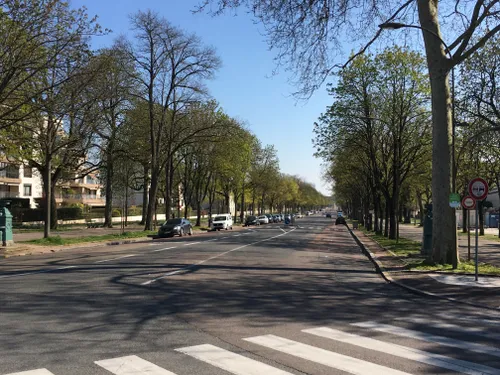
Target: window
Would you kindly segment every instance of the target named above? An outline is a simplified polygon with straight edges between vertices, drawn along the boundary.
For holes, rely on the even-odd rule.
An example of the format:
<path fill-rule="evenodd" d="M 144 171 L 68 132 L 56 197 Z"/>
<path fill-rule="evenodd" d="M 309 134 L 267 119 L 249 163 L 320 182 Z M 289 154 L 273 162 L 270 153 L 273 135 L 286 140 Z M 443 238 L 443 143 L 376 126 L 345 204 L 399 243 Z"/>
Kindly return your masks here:
<path fill-rule="evenodd" d="M 30 184 L 24 184 L 23 187 L 23 195 L 26 196 L 31 196 L 32 194 L 32 185 Z"/>
<path fill-rule="evenodd" d="M 32 176 L 32 168 L 28 166 L 24 166 L 23 170 L 23 174 L 25 178 L 31 178 Z"/>
<path fill-rule="evenodd" d="M 0 165 L 0 177 L 3 177 L 17 179 L 19 178 L 19 167 L 15 165 L 8 163 L 1 162 Z"/>

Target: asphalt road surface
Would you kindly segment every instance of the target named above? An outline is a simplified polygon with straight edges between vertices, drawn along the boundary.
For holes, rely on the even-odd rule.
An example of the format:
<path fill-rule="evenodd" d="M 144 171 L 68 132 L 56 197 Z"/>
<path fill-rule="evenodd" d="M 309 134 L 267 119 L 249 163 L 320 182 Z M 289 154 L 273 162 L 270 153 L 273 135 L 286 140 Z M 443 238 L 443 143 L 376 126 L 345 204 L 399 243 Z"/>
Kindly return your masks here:
<path fill-rule="evenodd" d="M 500 374 L 500 319 L 497 313 L 412 294 L 387 283 L 377 274 L 344 227 L 335 227 L 330 219 L 313 216 L 297 220 L 298 228 L 275 224 L 237 231 L 227 231 L 130 245 L 73 250 L 50 255 L 10 258 L 0 262 L 0 375 L 110 375 L 216 375 L 228 374 L 251 375 L 320 374 L 399 375 L 406 374 Z"/>

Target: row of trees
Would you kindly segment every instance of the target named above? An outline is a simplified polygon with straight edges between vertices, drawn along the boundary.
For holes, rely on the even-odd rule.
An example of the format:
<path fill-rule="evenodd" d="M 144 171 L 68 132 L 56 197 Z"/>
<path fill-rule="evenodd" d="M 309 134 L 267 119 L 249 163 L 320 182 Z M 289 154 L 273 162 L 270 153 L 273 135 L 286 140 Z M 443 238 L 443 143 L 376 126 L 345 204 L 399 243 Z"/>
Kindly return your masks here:
<path fill-rule="evenodd" d="M 243 207 L 250 198 L 253 210 L 262 210 L 264 206 L 318 204 L 323 197 L 302 180 L 280 175 L 275 149 L 270 146 L 263 147 L 241 123 L 225 114 L 217 102 L 209 99 L 205 82 L 213 77 L 221 63 L 213 48 L 204 45 L 198 37 L 176 27 L 153 11 L 138 12 L 130 17 L 131 38 L 120 37 L 109 48 L 93 51 L 90 38 L 109 33 L 98 25 L 95 18 L 89 18 L 85 9 L 72 9 L 66 2 L 59 0 L 6 0 L 1 3 L 0 22 L 1 47 L 0 62 L 0 127 L 3 153 L 17 163 L 25 163 L 38 170 L 43 177 L 43 188 L 45 199 L 45 237 L 57 226 L 57 216 L 55 187 L 63 181 L 97 172 L 105 186 L 105 225 L 110 226 L 115 195 L 128 194 L 129 188 L 143 191 L 143 220 L 145 229 L 151 229 L 159 198 L 164 198 L 166 216 L 170 217 L 180 185 L 186 204 L 199 212 L 204 199 L 212 201 L 219 195 L 224 196 L 227 206 L 232 193 Z M 274 196 L 275 192 L 288 183 L 292 191 Z"/>
<path fill-rule="evenodd" d="M 413 51 L 393 46 L 376 55 L 362 55 L 355 58 L 350 66 L 339 74 L 337 83 L 328 89 L 333 98 L 333 102 L 315 125 L 315 136 L 314 143 L 317 148 L 317 155 L 325 160 L 327 166 L 326 177 L 334 186 L 335 200 L 356 218 L 364 221 L 372 210 L 374 214 L 373 231 L 397 239 L 398 221 L 409 220 L 409 212 L 416 207 L 422 218 L 427 204 L 432 202 L 432 127 L 430 105 L 430 90 L 425 71 L 424 57 Z M 457 81 L 455 104 L 455 117 L 457 126 L 455 130 L 455 175 L 457 192 L 467 195 L 467 185 L 472 178 L 480 176 L 486 179 L 491 186 L 500 186 L 500 143 L 499 133 L 495 131 L 500 119 L 497 109 L 500 98 L 496 90 L 499 68 L 498 47 L 493 42 L 463 65 Z M 434 252 L 433 261 L 451 263 L 453 259 L 448 252 Z"/>

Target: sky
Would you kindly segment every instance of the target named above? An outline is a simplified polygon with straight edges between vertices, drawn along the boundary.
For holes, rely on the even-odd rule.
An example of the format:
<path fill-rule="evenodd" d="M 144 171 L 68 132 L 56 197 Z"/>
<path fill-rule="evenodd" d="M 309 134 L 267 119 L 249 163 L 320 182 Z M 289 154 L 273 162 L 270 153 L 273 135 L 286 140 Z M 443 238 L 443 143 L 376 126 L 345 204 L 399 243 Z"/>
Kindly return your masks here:
<path fill-rule="evenodd" d="M 314 184 L 319 191 L 326 195 L 330 195 L 330 187 L 321 180 L 321 160 L 313 157 L 314 148 L 311 143 L 313 124 L 331 101 L 324 88 L 320 89 L 306 102 L 299 102 L 290 95 L 297 89 L 290 82 L 291 75 L 281 69 L 276 76 L 272 74 L 277 65 L 273 59 L 274 52 L 270 51 L 262 33 L 262 26 L 254 23 L 249 15 L 242 9 L 236 14 L 226 14 L 215 17 L 205 14 L 191 12 L 201 0 L 71 0 L 72 7 L 86 6 L 91 17 L 97 14 L 100 25 L 113 31 L 110 35 L 95 38 L 92 45 L 96 48 L 110 46 L 115 38 L 121 35 L 131 35 L 129 28 L 129 15 L 141 10 L 151 9 L 157 12 L 172 24 L 188 32 L 198 35 L 205 44 L 214 47 L 222 61 L 222 66 L 215 78 L 207 83 L 211 96 L 216 99 L 228 115 L 245 122 L 250 130 L 259 138 L 263 145 L 272 144 L 276 147 L 282 172 L 299 176 Z"/>

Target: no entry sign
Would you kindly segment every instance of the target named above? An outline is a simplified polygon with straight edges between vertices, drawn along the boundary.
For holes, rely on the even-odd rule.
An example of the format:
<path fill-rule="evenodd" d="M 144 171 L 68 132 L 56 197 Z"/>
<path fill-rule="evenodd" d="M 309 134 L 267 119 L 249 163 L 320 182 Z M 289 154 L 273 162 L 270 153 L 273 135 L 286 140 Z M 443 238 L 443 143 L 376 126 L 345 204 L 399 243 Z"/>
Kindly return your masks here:
<path fill-rule="evenodd" d="M 469 195 L 476 200 L 480 200 L 481 201 L 485 199 L 487 197 L 488 193 L 488 185 L 486 181 L 484 179 L 480 178 L 476 178 L 472 180 L 471 180 L 468 187 Z"/>
<path fill-rule="evenodd" d="M 465 209 L 474 209 L 476 205 L 476 201 L 470 196 L 467 196 L 463 198 L 461 204 Z"/>

